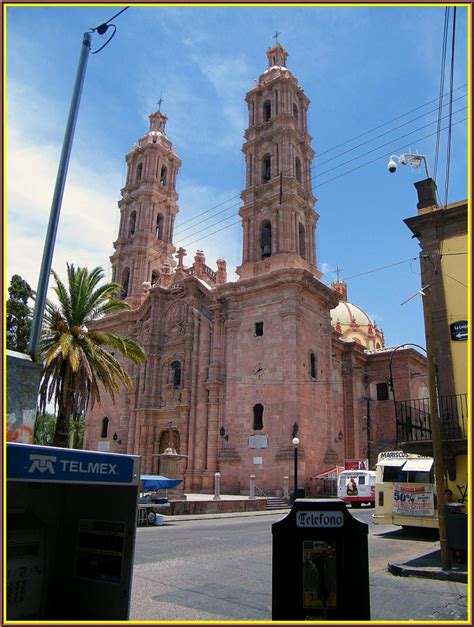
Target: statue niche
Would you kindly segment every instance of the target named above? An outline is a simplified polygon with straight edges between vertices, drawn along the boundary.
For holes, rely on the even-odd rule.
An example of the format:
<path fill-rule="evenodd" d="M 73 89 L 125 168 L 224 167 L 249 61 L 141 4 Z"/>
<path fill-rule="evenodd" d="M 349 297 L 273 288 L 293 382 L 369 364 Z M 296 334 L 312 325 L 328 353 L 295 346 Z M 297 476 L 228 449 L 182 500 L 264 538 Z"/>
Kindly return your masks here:
<path fill-rule="evenodd" d="M 187 312 L 187 306 L 182 300 L 171 304 L 166 314 L 166 325 L 167 333 L 172 337 L 177 337 L 185 333 L 185 327 Z"/>

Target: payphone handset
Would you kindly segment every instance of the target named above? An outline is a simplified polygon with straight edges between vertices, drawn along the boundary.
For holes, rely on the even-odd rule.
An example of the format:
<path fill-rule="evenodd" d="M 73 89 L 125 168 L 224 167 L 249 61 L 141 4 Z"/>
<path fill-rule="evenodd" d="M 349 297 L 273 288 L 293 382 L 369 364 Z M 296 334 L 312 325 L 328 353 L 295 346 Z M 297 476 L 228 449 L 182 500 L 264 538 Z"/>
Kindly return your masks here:
<path fill-rule="evenodd" d="M 336 555 L 336 547 L 335 542 L 325 541 L 303 541 L 303 607 L 307 609 L 319 609 L 323 610 L 330 609 L 335 609 L 337 606 L 337 578 Z"/>
<path fill-rule="evenodd" d="M 45 532 L 43 527 L 31 528 L 9 529 L 7 543 L 7 620 L 12 620 L 28 618 L 40 618 L 45 570 Z"/>

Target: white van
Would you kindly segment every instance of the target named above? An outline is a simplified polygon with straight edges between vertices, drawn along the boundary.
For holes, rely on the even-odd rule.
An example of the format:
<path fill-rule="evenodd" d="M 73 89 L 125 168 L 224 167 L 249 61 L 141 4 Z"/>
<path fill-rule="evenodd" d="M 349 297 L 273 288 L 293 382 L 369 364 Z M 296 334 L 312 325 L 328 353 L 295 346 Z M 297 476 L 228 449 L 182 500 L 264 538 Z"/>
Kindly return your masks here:
<path fill-rule="evenodd" d="M 365 470 L 345 470 L 338 475 L 337 486 L 337 496 L 346 503 L 350 503 L 353 508 L 359 508 L 364 502 L 372 507 L 375 505 L 375 490 L 376 472 Z"/>
<path fill-rule="evenodd" d="M 405 527 L 419 527 L 438 528 L 438 514 L 435 501 L 434 461 L 432 457 L 422 456 L 401 451 L 387 451 L 379 453 L 376 469 L 376 497 L 375 512 L 372 516 L 374 524 L 390 524 Z"/>

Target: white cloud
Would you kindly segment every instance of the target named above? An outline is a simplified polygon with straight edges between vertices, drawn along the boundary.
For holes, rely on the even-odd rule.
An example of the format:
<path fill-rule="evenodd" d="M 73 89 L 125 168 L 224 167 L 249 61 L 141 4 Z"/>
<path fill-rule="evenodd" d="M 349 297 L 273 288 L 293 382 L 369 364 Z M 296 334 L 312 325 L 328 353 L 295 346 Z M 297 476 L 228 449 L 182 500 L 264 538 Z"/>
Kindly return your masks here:
<path fill-rule="evenodd" d="M 8 147 L 7 192 L 7 256 L 8 278 L 19 273 L 35 289 L 37 285 L 50 211 L 59 158 L 60 146 L 27 143 L 24 133 L 15 129 L 10 135 Z M 108 257 L 112 251 L 112 242 L 116 235 L 118 224 L 118 210 L 116 202 L 116 195 L 120 180 L 119 175 L 103 177 L 101 173 L 86 164 L 79 164 L 76 159 L 70 168 L 63 199 L 52 266 L 61 275 L 67 261 L 80 265 L 109 267 Z"/>

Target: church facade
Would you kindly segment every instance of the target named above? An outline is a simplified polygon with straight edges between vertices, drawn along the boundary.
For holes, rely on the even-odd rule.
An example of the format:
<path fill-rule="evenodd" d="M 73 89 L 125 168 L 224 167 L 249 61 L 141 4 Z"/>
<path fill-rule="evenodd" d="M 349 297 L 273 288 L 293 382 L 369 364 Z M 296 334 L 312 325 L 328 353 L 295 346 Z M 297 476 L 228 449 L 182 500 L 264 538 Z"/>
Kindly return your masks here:
<path fill-rule="evenodd" d="M 192 264 L 185 265 L 186 251 L 173 246 L 174 221 L 178 213 L 176 183 L 181 162 L 165 130 L 167 117 L 159 110 L 150 115 L 150 128 L 126 157 L 128 174 L 119 205 L 121 220 L 112 258 L 113 279 L 123 285 L 122 297 L 131 305 L 130 310 L 105 317 L 98 324 L 102 329 L 118 331 L 142 343 L 148 357 L 140 365 L 124 364 L 134 382 L 134 390 L 112 401 L 105 396 L 86 416 L 85 448 L 142 455 L 142 473 L 174 474 L 184 480 L 184 491 L 212 492 L 215 472 L 220 472 L 222 492 L 248 494 L 250 476 L 254 474 L 257 486 L 267 494 L 280 494 L 284 477 L 293 477 L 293 436 L 299 437 L 298 465 L 301 487 L 309 484 L 310 478 L 347 458 L 368 459 L 373 466 L 378 451 L 396 447 L 394 403 L 387 381 L 390 361 L 397 386 L 397 399 L 427 397 L 425 357 L 408 347 L 395 350 L 385 347 L 383 333 L 365 312 L 347 301 L 347 285 L 339 279 L 330 286 L 322 282 L 316 259 L 315 235 L 318 219 L 312 187 L 311 166 L 314 153 L 307 127 L 308 98 L 286 65 L 287 53 L 279 43 L 267 51 L 268 66 L 246 95 L 248 122 L 243 148 L 246 165 L 246 178 L 239 214 L 243 228 L 242 262 L 236 270 L 240 280 L 227 282 L 226 261 L 218 258 L 216 270 L 208 267 L 203 251 L 197 250 Z M 168 448 L 179 453 L 177 465 L 171 472 L 165 453 Z"/>

